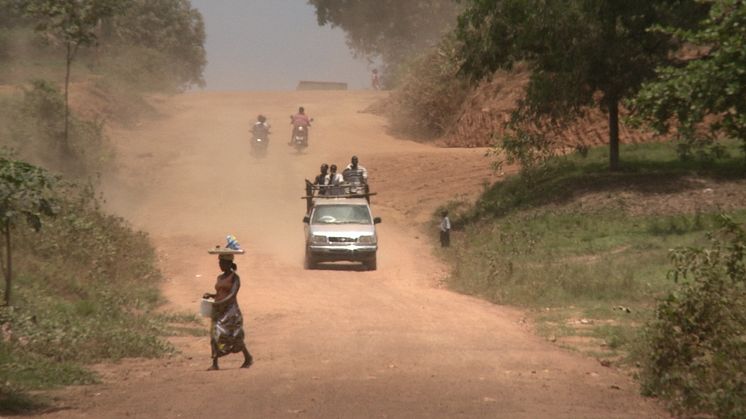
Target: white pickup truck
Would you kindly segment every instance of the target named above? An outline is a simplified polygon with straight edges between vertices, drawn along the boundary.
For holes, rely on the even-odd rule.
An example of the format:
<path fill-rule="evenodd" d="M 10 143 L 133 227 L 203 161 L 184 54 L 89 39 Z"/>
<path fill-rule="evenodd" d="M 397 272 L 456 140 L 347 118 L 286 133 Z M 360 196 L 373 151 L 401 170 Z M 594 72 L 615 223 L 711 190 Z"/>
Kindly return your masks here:
<path fill-rule="evenodd" d="M 381 218 L 372 216 L 368 199 L 371 194 L 319 195 L 311 187 L 306 190 L 311 193 L 304 197 L 308 200 L 307 213 L 303 220 L 305 224 L 305 269 L 316 269 L 318 262 L 352 261 L 361 262 L 367 270 L 377 270 L 378 235 L 376 229 L 376 224 L 381 223 Z"/>

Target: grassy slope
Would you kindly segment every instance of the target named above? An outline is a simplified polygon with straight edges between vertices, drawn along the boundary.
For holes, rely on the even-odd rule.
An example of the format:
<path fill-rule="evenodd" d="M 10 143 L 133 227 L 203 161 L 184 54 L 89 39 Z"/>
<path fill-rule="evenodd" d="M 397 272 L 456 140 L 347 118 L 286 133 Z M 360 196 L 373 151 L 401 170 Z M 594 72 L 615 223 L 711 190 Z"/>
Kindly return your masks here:
<path fill-rule="evenodd" d="M 732 157 L 711 164 L 679 161 L 671 144 L 626 145 L 622 150 L 625 170 L 615 173 L 607 172 L 607 149 L 593 149 L 586 158 L 571 155 L 556 160 L 548 169 L 510 178 L 491 186 L 473 208 L 451 203 L 451 215 L 457 230 L 454 234 L 454 247 L 442 255 L 452 263 L 451 287 L 462 292 L 477 295 L 494 302 L 527 307 L 534 313 L 539 333 L 561 345 L 620 362 L 634 360 L 628 356 L 635 348 L 639 326 L 651 317 L 657 298 L 673 288 L 673 282 L 666 278 L 669 269 L 668 250 L 674 247 L 705 244 L 706 231 L 717 229 L 719 212 L 725 212 L 741 223 L 746 222 L 746 166 L 736 144 L 728 144 Z"/>
<path fill-rule="evenodd" d="M 13 229 L 13 255 L 14 277 L 11 307 L 0 307 L 0 415 L 25 412 L 45 407 L 47 401 L 27 391 L 63 385 L 93 383 L 98 378 L 85 367 L 88 363 L 136 356 L 155 357 L 174 351 L 163 337 L 176 333 L 205 334 L 194 316 L 157 314 L 155 310 L 160 303 L 159 284 L 161 276 L 157 266 L 154 250 L 144 234 L 132 230 L 124 220 L 101 212 L 93 193 L 87 188 L 73 188 L 60 191 L 65 198 L 60 216 L 47 220 L 39 233 L 32 232 L 22 221 Z M 59 93 L 38 96 L 37 102 L 30 101 L 16 86 L 23 85 L 30 90 L 29 80 L 43 78 L 59 84 L 64 74 L 63 56 L 41 45 L 33 45 L 29 30 L 18 30 L 8 35 L 14 40 L 10 54 L 15 60 L 0 60 L 0 88 L 0 146 L 11 148 L 15 158 L 29 161 L 53 171 L 64 171 L 71 156 L 55 156 L 60 124 L 49 121 L 50 102 L 56 106 L 50 114 L 61 115 Z M 93 77 L 82 56 L 73 66 L 73 125 L 71 141 L 86 153 L 74 157 L 86 171 L 66 170 L 67 176 L 82 179 L 95 176 L 101 162 L 111 158 L 103 132 L 84 128 L 96 126 L 102 116 L 122 122 L 140 115 L 129 108 L 147 109 L 138 95 L 129 91 L 116 77 Z M 87 108 L 106 109 L 111 115 L 77 113 Z"/>
<path fill-rule="evenodd" d="M 138 356 L 153 357 L 169 353 L 174 349 L 163 339 L 170 334 L 205 334 L 194 315 L 164 315 L 155 312 L 160 302 L 159 283 L 161 278 L 153 249 L 146 235 L 134 231 L 124 220 L 102 213 L 90 189 L 76 188 L 60 191 L 65 198 L 61 214 L 45 223 L 40 233 L 34 233 L 21 222 L 13 229 L 14 275 L 12 307 L 0 307 L 0 415 L 44 408 L 45 402 L 27 391 L 63 385 L 95 382 L 97 378 L 85 366 L 92 362 Z M 10 29 L 0 27 L 0 147 L 4 153 L 87 184 L 113 158 L 103 121 L 127 125 L 154 112 L 141 95 L 145 92 L 171 92 L 177 90 L 178 81 L 160 67 L 164 59 L 153 51 L 137 47 L 93 48 L 80 50 L 72 64 L 70 99 L 72 112 L 70 136 L 72 155 L 59 152 L 62 127 L 62 89 L 65 72 L 64 49 L 46 44 L 31 28 L 18 25 Z M 32 81 L 44 79 L 57 88 L 55 93 L 32 88 Z"/>
<path fill-rule="evenodd" d="M 154 251 L 146 235 L 132 230 L 124 220 L 101 213 L 93 196 L 88 189 L 71 188 L 61 193 L 66 197 L 58 216 L 47 220 L 39 234 L 19 223 L 13 231 L 14 275 L 12 306 L 0 308 L 2 335 L 0 342 L 0 413 L 15 413 L 42 406 L 44 401 L 26 396 L 26 390 L 47 388 L 61 385 L 93 383 L 97 379 L 85 366 L 89 363 L 126 357 L 158 357 L 174 350 L 163 338 L 175 330 L 168 325 L 173 322 L 190 332 L 199 327 L 194 316 L 171 316 L 159 314 L 154 311 L 161 302 L 158 287 L 161 278 Z"/>

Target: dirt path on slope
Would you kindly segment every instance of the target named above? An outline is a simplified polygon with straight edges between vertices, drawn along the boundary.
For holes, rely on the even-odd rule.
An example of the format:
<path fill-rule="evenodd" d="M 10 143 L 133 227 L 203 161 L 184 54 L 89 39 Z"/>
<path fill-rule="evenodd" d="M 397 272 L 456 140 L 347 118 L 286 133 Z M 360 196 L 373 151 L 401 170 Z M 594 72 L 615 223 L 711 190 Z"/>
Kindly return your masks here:
<path fill-rule="evenodd" d="M 133 130 L 114 132 L 121 164 L 115 174 L 106 179 L 108 206 L 154 237 L 167 279 L 162 287 L 170 310 L 196 312 L 198 296 L 212 288 L 218 265 L 205 249 L 222 242 L 227 233 L 235 234 L 249 253 L 237 260 L 243 284 L 238 300 L 244 313 L 248 344 L 257 361 L 250 370 L 239 370 L 241 356 L 222 358 L 220 372 L 207 372 L 209 348 L 207 337 L 181 337 L 173 340 L 182 353 L 165 360 L 132 360 L 101 367 L 104 384 L 66 389 L 56 394 L 64 408 L 44 417 L 172 417 L 337 418 L 376 417 L 528 417 L 660 417 L 666 414 L 654 403 L 638 396 L 634 381 L 587 358 L 557 348 L 530 333 L 522 322 L 520 312 L 440 289 L 437 285 L 446 268 L 431 256 L 432 237 L 418 224 L 427 220 L 434 208 L 451 198 L 472 197 L 492 175 L 482 149 L 439 149 L 387 137 L 384 120 L 361 112 L 379 93 L 365 92 L 285 92 L 281 93 L 194 93 L 168 99 L 159 105 L 164 115 Z M 304 178 L 312 178 L 322 161 L 343 166 L 354 153 L 368 169 L 375 190 L 374 215 L 381 216 L 379 270 L 367 273 L 346 265 L 315 271 L 302 270 L 304 202 L 300 200 Z M 285 144 L 290 134 L 286 116 L 300 104 L 315 118 L 309 151 L 299 156 Z M 260 112 L 268 116 L 274 132 L 268 156 L 260 160 L 250 157 L 247 132 L 251 119 Z"/>

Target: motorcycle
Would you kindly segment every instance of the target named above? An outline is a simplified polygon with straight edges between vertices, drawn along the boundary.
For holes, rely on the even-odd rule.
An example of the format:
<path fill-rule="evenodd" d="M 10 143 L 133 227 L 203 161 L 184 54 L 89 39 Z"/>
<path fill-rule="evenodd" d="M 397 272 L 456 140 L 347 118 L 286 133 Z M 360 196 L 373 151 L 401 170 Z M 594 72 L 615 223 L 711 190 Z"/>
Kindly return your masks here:
<path fill-rule="evenodd" d="M 293 137 L 292 144 L 295 149 L 299 152 L 306 148 L 308 145 L 308 126 L 295 126 L 293 132 Z"/>
<path fill-rule="evenodd" d="M 310 124 L 304 125 L 299 124 L 297 125 L 293 124 L 293 128 L 291 140 L 290 145 L 294 147 L 298 153 L 308 147 L 309 132 Z M 307 121 L 312 122 L 315 120 L 311 118 Z M 291 114 L 291 124 L 293 121 L 293 117 Z"/>
<path fill-rule="evenodd" d="M 251 146 L 252 154 L 258 157 L 266 155 L 268 149 L 269 141 L 269 130 L 256 124 L 251 130 L 252 134 Z"/>

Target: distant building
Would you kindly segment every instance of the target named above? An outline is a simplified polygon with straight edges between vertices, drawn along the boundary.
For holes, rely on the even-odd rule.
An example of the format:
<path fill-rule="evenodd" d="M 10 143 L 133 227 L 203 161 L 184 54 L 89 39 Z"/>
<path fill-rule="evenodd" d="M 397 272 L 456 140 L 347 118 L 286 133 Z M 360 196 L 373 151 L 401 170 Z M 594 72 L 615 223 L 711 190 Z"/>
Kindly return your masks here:
<path fill-rule="evenodd" d="M 347 90 L 348 88 L 347 83 L 337 82 L 311 81 L 300 81 L 297 86 L 295 90 Z"/>

